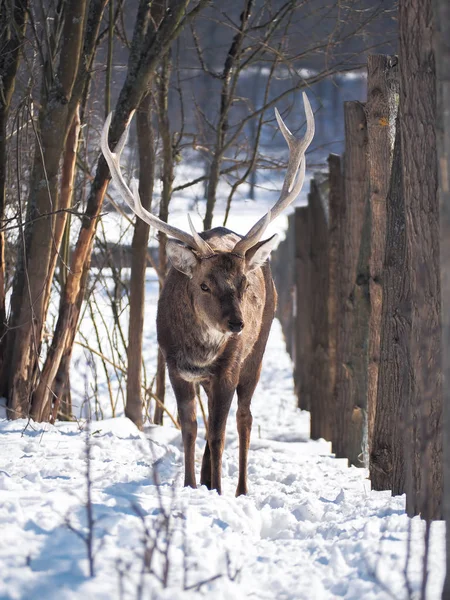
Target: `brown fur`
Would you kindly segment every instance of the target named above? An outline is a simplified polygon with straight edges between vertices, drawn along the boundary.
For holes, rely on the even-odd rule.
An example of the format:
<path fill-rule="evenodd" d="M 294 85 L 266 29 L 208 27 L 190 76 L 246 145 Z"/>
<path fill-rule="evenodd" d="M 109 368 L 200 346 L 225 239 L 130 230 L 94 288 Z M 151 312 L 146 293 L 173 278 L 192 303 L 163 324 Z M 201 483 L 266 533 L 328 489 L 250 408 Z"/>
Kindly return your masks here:
<path fill-rule="evenodd" d="M 169 271 L 159 302 L 157 322 L 158 342 L 166 359 L 170 378 L 176 396 L 185 453 L 185 486 L 196 487 L 194 462 L 195 440 L 197 435 L 195 384 L 200 383 L 207 393 L 209 412 L 207 440 L 201 471 L 201 483 L 221 493 L 221 467 L 227 417 L 235 390 L 238 397 L 237 424 L 239 439 L 239 479 L 236 495 L 247 493 L 247 459 L 252 421 L 250 403 L 260 375 L 261 363 L 275 310 L 276 296 L 268 262 L 251 270 L 251 260 L 258 247 L 247 252 L 245 258 L 234 255 L 232 251 L 240 236 L 224 228 L 217 228 L 201 234 L 215 252 L 211 257 L 197 258 L 189 276 L 173 267 Z M 244 325 L 241 334 L 230 331 L 230 326 L 243 321 Z M 209 291 L 202 291 L 202 283 Z"/>
<path fill-rule="evenodd" d="M 200 383 L 208 394 L 209 420 L 206 446 L 201 473 L 201 483 L 221 492 L 221 464 L 227 417 L 235 389 L 238 397 L 237 423 L 239 438 L 239 479 L 237 495 L 247 493 L 246 469 L 252 419 L 250 402 L 259 377 L 262 359 L 275 309 L 276 295 L 267 260 L 277 236 L 265 241 L 259 241 L 269 223 L 292 203 L 301 191 L 305 175 L 305 153 L 314 136 L 314 116 L 307 95 L 303 93 L 307 125 L 304 139 L 296 139 L 286 126 L 275 108 L 275 116 L 289 148 L 289 159 L 282 188 L 277 202 L 251 229 L 244 238 L 224 228 L 216 228 L 198 235 L 190 220 L 191 235 L 161 220 L 142 207 L 136 180 L 129 189 L 120 171 L 120 156 L 127 138 L 129 123 L 112 154 L 109 146 L 108 135 L 112 114 L 108 115 L 101 135 L 101 147 L 118 190 L 131 209 L 144 221 L 172 238 L 167 240 L 167 252 L 174 268 L 170 270 L 160 297 L 157 322 L 158 340 L 167 362 L 170 378 L 176 396 L 185 452 L 185 485 L 195 487 L 194 450 L 197 431 L 195 397 L 195 383 Z"/>

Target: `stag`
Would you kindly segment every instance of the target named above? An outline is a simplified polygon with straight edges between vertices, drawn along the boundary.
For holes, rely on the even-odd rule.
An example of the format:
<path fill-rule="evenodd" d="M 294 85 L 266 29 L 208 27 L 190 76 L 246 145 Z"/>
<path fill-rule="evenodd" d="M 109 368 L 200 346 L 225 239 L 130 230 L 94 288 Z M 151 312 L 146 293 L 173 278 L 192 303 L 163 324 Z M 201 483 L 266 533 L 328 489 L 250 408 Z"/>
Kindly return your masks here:
<path fill-rule="evenodd" d="M 109 149 L 108 137 L 111 115 L 107 118 L 102 132 L 101 147 L 116 187 L 133 212 L 151 226 L 170 237 L 167 241 L 167 254 L 171 263 L 159 300 L 157 319 L 158 342 L 166 361 L 170 380 L 176 397 L 185 455 L 185 486 L 196 487 L 195 462 L 195 445 L 197 430 L 195 385 L 200 383 L 207 395 L 209 415 L 200 482 L 221 494 L 221 471 L 227 418 L 234 395 L 237 391 L 237 427 L 239 439 L 239 474 L 236 496 L 247 493 L 247 465 L 252 419 L 250 407 L 252 397 L 260 376 L 262 359 L 275 311 L 277 295 L 271 275 L 268 258 L 277 241 L 277 235 L 260 241 L 270 222 L 291 204 L 301 191 L 305 174 L 305 153 L 314 136 L 314 117 L 307 96 L 303 93 L 307 127 L 304 139 L 297 139 L 287 128 L 276 109 L 276 119 L 289 148 L 288 166 L 279 199 L 268 213 L 264 216 L 243 236 L 221 226 L 198 234 L 189 218 L 190 234 L 162 221 L 141 206 L 137 182 L 133 180 L 129 189 L 120 170 L 120 156 L 127 139 L 128 126 L 113 152 Z"/>

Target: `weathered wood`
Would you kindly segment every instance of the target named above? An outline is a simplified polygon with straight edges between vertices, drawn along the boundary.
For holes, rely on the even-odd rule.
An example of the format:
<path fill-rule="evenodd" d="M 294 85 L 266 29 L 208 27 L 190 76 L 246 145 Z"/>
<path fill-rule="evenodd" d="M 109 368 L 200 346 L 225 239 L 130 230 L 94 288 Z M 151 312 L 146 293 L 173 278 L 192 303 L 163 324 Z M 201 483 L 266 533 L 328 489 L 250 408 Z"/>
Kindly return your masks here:
<path fill-rule="evenodd" d="M 440 184 L 439 188 L 440 208 L 440 250 L 442 301 L 442 346 L 444 423 L 443 430 L 444 472 L 444 494 L 443 509 L 448 533 L 450 529 L 450 112 L 448 108 L 450 104 L 450 46 L 448 42 L 450 38 L 450 5 L 447 0 L 434 0 L 433 4 L 434 14 L 434 45 L 436 60 L 437 90 L 437 141 Z M 450 535 L 446 535 L 446 547 L 446 577 L 442 596 L 443 600 L 450 600 Z"/>
<path fill-rule="evenodd" d="M 285 298 L 286 311 L 285 316 L 286 319 L 284 333 L 287 350 L 292 359 L 294 357 L 295 337 L 295 290 L 294 286 L 295 276 L 295 267 L 294 263 L 295 249 L 295 236 L 294 213 L 288 216 L 288 228 L 286 234 L 286 262 L 281 267 L 286 271 L 285 288 L 283 291 Z"/>
<path fill-rule="evenodd" d="M 330 405 L 329 407 L 330 423 L 334 423 L 334 405 L 332 399 L 336 381 L 336 364 L 338 317 L 338 300 L 339 284 L 338 277 L 340 260 L 339 251 L 339 239 L 342 223 L 344 207 L 343 178 L 341 168 L 341 159 L 338 155 L 332 154 L 328 157 L 329 171 L 328 224 L 328 283 L 328 332 L 329 336 L 328 343 L 329 374 L 328 379 Z M 333 438 L 333 428 L 330 426 L 330 431 L 324 437 L 330 442 Z"/>
<path fill-rule="evenodd" d="M 406 214 L 407 250 L 411 280 L 412 330 L 410 340 L 411 361 L 414 377 L 405 440 L 406 456 L 411 466 L 407 469 L 413 476 L 406 479 L 407 511 L 409 515 L 420 514 L 427 519 L 441 517 L 442 484 L 442 436 L 441 327 L 439 253 L 439 209 L 437 193 L 436 108 L 435 64 L 432 43 L 432 15 L 431 0 L 399 0 L 400 123 L 402 140 L 402 157 Z"/>
<path fill-rule="evenodd" d="M 369 264 L 371 245 L 371 230 L 372 226 L 370 201 L 368 196 L 365 203 L 364 218 L 355 281 L 352 294 L 352 327 L 348 333 L 349 347 L 349 363 L 351 367 L 351 374 L 349 390 L 350 397 L 349 402 L 353 407 L 352 418 L 348 430 L 348 438 L 347 445 L 349 449 L 348 459 L 357 466 L 368 466 L 367 448 L 368 426 L 368 379 L 369 345 L 370 295 L 370 273 Z"/>
<path fill-rule="evenodd" d="M 329 375 L 328 368 L 328 225 L 325 212 L 316 181 L 312 179 L 311 184 L 311 190 L 308 198 L 309 202 L 310 261 L 310 325 L 311 331 L 310 386 L 311 438 L 316 439 L 329 436 L 330 424 L 329 419 L 330 415 L 329 408 L 330 408 L 328 379 Z"/>
<path fill-rule="evenodd" d="M 362 427 L 363 419 L 361 407 L 353 404 L 351 389 L 353 377 L 351 334 L 354 323 L 354 313 L 353 294 L 364 215 L 365 203 L 368 195 L 367 152 L 367 131 L 364 104 L 357 102 L 345 102 L 344 109 L 346 138 L 345 153 L 344 187 L 345 193 L 345 211 L 343 215 L 339 244 L 339 287 L 336 385 L 334 394 L 335 416 L 335 433 L 333 437 L 333 447 L 338 457 L 347 457 L 353 465 L 361 465 L 360 456 L 362 448 L 354 446 L 355 429 Z"/>
<path fill-rule="evenodd" d="M 294 351 L 293 355 L 295 388 L 298 401 L 298 407 L 304 410 L 310 410 L 310 369 L 311 353 L 310 348 L 311 342 L 310 333 L 310 274 L 309 227 L 309 210 L 308 206 L 296 208 L 294 217 L 295 235 L 295 262 L 294 305 L 295 322 L 294 327 Z"/>
<path fill-rule="evenodd" d="M 369 197 L 370 207 L 370 245 L 369 270 L 369 310 L 367 388 L 368 434 L 368 442 L 370 447 L 376 408 L 377 386 L 379 363 L 382 301 L 382 281 L 386 231 L 386 198 L 388 194 L 395 132 L 395 119 L 397 111 L 398 75 L 398 58 L 382 55 L 368 55 L 368 92 L 366 106 L 366 114 L 368 134 L 368 164 L 370 193 Z"/>
<path fill-rule="evenodd" d="M 411 332 L 411 296 L 406 243 L 406 221 L 403 188 L 403 172 L 401 162 L 401 139 L 399 126 L 397 126 L 390 185 L 387 200 L 386 243 L 383 270 L 383 290 L 379 372 L 378 381 L 377 409 L 375 414 L 369 466 L 372 489 L 379 490 L 391 489 L 395 495 L 405 491 L 405 463 L 404 428 L 407 408 L 409 403 L 413 374 L 410 360 L 409 343 Z"/>
<path fill-rule="evenodd" d="M 294 337 L 295 332 L 294 315 L 294 248 L 295 247 L 293 214 L 288 218 L 288 227 L 286 233 L 286 237 L 279 245 L 276 252 L 272 255 L 272 269 L 274 280 L 278 295 L 277 312 L 277 316 L 280 321 L 288 352 L 293 359 L 293 348 L 295 344 Z"/>

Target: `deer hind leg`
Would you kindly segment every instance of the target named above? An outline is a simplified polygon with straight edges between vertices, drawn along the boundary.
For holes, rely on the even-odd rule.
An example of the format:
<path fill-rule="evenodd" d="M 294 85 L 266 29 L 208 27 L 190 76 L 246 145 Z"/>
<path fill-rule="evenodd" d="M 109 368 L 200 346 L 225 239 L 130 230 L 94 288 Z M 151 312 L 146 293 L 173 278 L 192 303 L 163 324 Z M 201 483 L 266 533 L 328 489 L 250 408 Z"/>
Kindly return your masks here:
<path fill-rule="evenodd" d="M 276 304 L 277 295 L 270 274 L 270 270 L 267 265 L 263 270 L 266 282 L 266 303 L 260 333 L 257 341 L 241 368 L 237 389 L 238 401 L 238 408 L 236 417 L 239 440 L 239 476 L 236 496 L 248 494 L 247 475 L 248 452 L 253 418 L 250 409 L 250 404 L 260 376 L 262 361 L 271 326 Z"/>
<path fill-rule="evenodd" d="M 184 485 L 191 487 L 196 488 L 195 465 L 195 445 L 197 433 L 196 406 L 195 389 L 193 383 L 184 381 L 175 373 L 169 371 L 169 375 L 176 398 L 178 413 L 181 425 L 183 443 L 185 455 L 185 474 Z"/>
<path fill-rule="evenodd" d="M 200 481 L 201 485 L 205 485 L 209 489 L 211 489 L 211 456 L 208 441 L 206 443 L 202 461 L 201 473 L 201 477 Z"/>
<path fill-rule="evenodd" d="M 209 489 L 211 489 L 211 457 L 210 450 L 208 442 L 208 424 L 205 423 L 206 429 L 206 443 L 202 460 L 201 475 L 200 481 L 201 485 L 205 485 Z M 208 382 L 204 382 L 202 386 L 206 393 L 208 398 L 208 414 L 210 409 L 210 387 Z"/>

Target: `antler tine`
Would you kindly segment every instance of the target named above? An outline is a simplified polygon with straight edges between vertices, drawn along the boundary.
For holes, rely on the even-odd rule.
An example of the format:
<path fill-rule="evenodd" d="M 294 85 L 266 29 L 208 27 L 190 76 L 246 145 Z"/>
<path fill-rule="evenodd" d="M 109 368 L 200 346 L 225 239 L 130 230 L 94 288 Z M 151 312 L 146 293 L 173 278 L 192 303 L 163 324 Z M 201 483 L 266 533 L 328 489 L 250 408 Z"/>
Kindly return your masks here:
<path fill-rule="evenodd" d="M 135 214 L 148 224 L 158 230 L 185 243 L 189 246 L 198 251 L 200 255 L 204 255 L 206 250 L 205 246 L 206 242 L 200 238 L 201 242 L 199 246 L 193 236 L 161 220 L 143 207 L 138 192 L 138 185 L 136 180 L 132 180 L 132 184 L 133 191 L 131 191 L 124 179 L 120 169 L 120 156 L 128 137 L 128 132 L 132 115 L 130 116 L 130 120 L 115 149 L 115 153 L 110 151 L 108 139 L 109 129 L 113 113 L 109 113 L 104 125 L 101 136 L 101 148 L 110 170 L 112 178 L 121 196 Z M 208 254 L 213 253 L 208 245 Z"/>
<path fill-rule="evenodd" d="M 232 253 L 244 256 L 247 251 L 252 247 L 258 243 L 267 227 L 271 221 L 271 211 L 268 211 L 250 230 L 235 246 Z"/>
<path fill-rule="evenodd" d="M 305 161 L 305 153 L 313 138 L 315 131 L 315 125 L 313 112 L 308 98 L 305 92 L 303 92 L 303 98 L 307 124 L 307 129 L 304 137 L 299 140 L 292 134 L 285 124 L 276 108 L 275 111 L 276 118 L 282 134 L 288 144 L 289 150 L 289 160 L 285 177 L 279 199 L 270 211 L 252 227 L 252 229 L 236 245 L 233 252 L 243 255 L 260 240 L 265 230 L 269 224 L 274 219 L 293 202 L 300 192 L 303 186 L 306 166 Z"/>
<path fill-rule="evenodd" d="M 282 134 L 288 145 L 290 154 L 286 173 L 279 200 L 272 209 L 272 219 L 275 219 L 283 210 L 289 206 L 301 190 L 302 185 L 298 186 L 295 182 L 303 158 L 314 136 L 315 130 L 315 124 L 313 112 L 308 97 L 304 91 L 302 95 L 303 99 L 307 124 L 307 129 L 304 137 L 300 140 L 295 137 L 286 126 L 277 109 L 275 109 L 276 118 Z M 294 188 L 299 190 L 295 196 L 291 194 Z"/>
<path fill-rule="evenodd" d="M 195 229 L 190 216 L 188 213 L 188 220 L 191 231 L 195 242 L 197 247 L 200 251 L 203 256 L 210 256 L 214 254 L 214 252 L 208 244 L 198 233 Z"/>
<path fill-rule="evenodd" d="M 121 136 L 117 144 L 114 149 L 114 153 L 120 158 L 124 147 L 128 139 L 129 133 L 129 127 L 135 112 L 133 109 L 130 114 L 128 121 L 128 124 Z M 111 112 L 108 116 L 109 121 L 108 124 L 108 131 L 110 122 L 112 117 L 112 113 Z M 105 125 L 106 127 L 106 122 Z"/>

